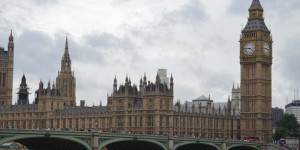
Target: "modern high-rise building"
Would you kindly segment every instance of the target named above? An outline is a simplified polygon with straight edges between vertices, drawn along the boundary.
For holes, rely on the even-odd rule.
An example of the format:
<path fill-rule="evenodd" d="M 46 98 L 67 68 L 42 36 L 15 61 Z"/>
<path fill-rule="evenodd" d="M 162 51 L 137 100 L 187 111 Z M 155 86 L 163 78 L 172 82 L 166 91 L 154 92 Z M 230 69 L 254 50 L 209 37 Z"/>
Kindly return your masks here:
<path fill-rule="evenodd" d="M 300 125 L 300 100 L 295 100 L 289 103 L 290 104 L 285 105 L 285 113 L 288 114 L 294 114 L 297 119 L 297 120 Z"/>
<path fill-rule="evenodd" d="M 157 74 L 159 75 L 161 83 L 164 84 L 166 84 L 169 88 L 169 77 L 167 75 L 167 69 L 158 69 Z"/>
<path fill-rule="evenodd" d="M 253 1 L 249 9 L 249 14 L 248 21 L 245 27 L 242 31 L 240 38 L 240 55 L 241 77 L 241 133 L 242 137 L 251 136 L 257 136 L 261 139 L 267 137 L 272 137 L 272 114 L 271 110 L 272 102 L 272 53 L 272 43 L 273 43 L 270 30 L 267 27 L 264 21 L 264 10 L 261 5 L 259 0 L 253 0 Z"/>
<path fill-rule="evenodd" d="M 284 110 L 280 108 L 276 107 L 277 108 L 272 108 L 272 129 L 274 134 L 277 127 L 277 123 L 276 125 L 277 121 L 281 120 L 284 115 Z"/>

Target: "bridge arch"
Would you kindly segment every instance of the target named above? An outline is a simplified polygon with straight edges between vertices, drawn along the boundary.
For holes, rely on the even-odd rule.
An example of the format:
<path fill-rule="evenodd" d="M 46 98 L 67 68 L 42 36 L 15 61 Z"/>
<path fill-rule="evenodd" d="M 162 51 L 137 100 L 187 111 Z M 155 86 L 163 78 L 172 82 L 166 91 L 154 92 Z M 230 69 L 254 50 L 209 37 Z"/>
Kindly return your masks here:
<path fill-rule="evenodd" d="M 39 135 L 15 135 L 17 136 L 5 137 L 0 140 L 0 145 L 9 142 L 14 141 L 22 144 L 26 146 L 26 141 L 28 140 L 33 141 L 33 139 L 38 141 L 42 141 L 47 142 L 47 141 L 52 142 L 50 141 L 55 142 L 53 141 L 57 142 L 57 141 L 61 142 L 72 143 L 76 145 L 76 144 L 80 146 L 82 150 L 83 149 L 89 150 L 92 147 L 83 141 L 79 139 L 71 137 L 59 136 L 49 135 L 51 136 Z M 28 143 L 27 144 L 28 146 Z"/>
<path fill-rule="evenodd" d="M 203 142 L 199 143 L 191 142 L 183 142 L 185 143 L 181 143 L 174 145 L 174 150 L 180 150 L 180 148 L 184 148 L 186 146 L 192 145 L 197 146 L 202 145 L 211 147 L 211 148 L 216 150 L 220 150 L 220 148 L 216 145 L 212 143 Z"/>
<path fill-rule="evenodd" d="M 167 147 L 161 143 L 157 141 L 153 140 L 141 139 L 129 139 L 119 138 L 115 138 L 117 139 L 112 139 L 104 141 L 99 144 L 99 150 L 100 150 L 105 147 L 111 144 L 121 142 L 141 142 L 153 144 L 161 148 L 161 150 L 167 150 Z"/>
<path fill-rule="evenodd" d="M 247 150 L 258 150 L 260 149 L 255 146 L 249 145 L 232 145 L 230 146 L 226 149 L 231 150 L 242 150 L 240 149 Z"/>

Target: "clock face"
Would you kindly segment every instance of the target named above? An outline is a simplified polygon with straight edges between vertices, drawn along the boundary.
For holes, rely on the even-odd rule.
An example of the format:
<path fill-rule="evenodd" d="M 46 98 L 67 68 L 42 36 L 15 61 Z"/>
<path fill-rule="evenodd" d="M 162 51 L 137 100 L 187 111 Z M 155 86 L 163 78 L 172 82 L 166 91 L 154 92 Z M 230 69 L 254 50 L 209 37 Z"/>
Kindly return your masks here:
<path fill-rule="evenodd" d="M 263 49 L 264 55 L 269 56 L 270 54 L 270 47 L 268 43 L 264 42 L 263 45 Z"/>
<path fill-rule="evenodd" d="M 250 43 L 246 43 L 244 47 L 243 52 L 248 55 L 252 55 L 255 50 L 255 46 L 253 42 L 248 42 Z"/>

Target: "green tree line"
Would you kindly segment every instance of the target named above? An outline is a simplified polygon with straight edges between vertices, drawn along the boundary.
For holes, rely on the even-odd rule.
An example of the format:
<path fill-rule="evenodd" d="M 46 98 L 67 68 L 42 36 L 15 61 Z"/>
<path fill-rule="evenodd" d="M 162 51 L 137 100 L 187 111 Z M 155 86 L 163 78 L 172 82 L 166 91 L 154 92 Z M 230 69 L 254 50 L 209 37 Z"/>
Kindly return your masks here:
<path fill-rule="evenodd" d="M 294 114 L 285 114 L 281 120 L 277 121 L 277 127 L 275 131 L 274 138 L 275 140 L 279 140 L 280 138 L 291 137 L 298 137 L 299 135 L 299 128 L 300 126 L 297 120 L 297 119 Z"/>

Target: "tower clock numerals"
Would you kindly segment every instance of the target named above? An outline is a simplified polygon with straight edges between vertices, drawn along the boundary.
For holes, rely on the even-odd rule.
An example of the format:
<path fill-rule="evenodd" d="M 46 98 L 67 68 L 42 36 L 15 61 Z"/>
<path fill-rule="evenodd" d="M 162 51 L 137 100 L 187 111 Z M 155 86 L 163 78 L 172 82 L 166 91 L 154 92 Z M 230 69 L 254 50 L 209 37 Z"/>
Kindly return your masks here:
<path fill-rule="evenodd" d="M 264 55 L 269 56 L 270 54 L 270 47 L 268 43 L 264 42 L 263 45 L 263 49 Z"/>
<path fill-rule="evenodd" d="M 247 55 L 252 55 L 253 54 L 255 50 L 255 46 L 253 42 L 248 42 L 250 43 L 246 43 L 243 49 L 243 52 Z"/>

